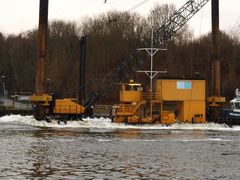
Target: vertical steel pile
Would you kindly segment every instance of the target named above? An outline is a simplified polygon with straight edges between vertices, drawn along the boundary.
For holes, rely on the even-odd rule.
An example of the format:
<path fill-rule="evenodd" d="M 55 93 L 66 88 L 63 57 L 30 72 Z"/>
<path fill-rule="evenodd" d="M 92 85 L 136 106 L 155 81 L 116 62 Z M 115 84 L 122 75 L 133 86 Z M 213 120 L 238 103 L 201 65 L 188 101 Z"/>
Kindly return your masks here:
<path fill-rule="evenodd" d="M 221 95 L 221 89 L 220 79 L 221 81 L 220 72 L 220 41 L 219 22 L 219 0 L 212 0 L 212 60 L 212 96 L 208 97 L 209 109 L 209 113 L 210 117 L 209 121 L 212 121 L 220 123 L 221 121 L 221 109 L 223 105 L 224 102 L 226 101 L 224 96 L 223 98 Z"/>
<path fill-rule="evenodd" d="M 219 97 L 221 96 L 220 87 L 220 48 L 219 43 L 220 45 L 219 34 L 219 0 L 212 0 L 212 63 L 213 81 L 213 93 L 214 95 Z"/>
<path fill-rule="evenodd" d="M 46 53 L 47 34 L 48 24 L 48 0 L 40 0 L 39 22 L 38 37 L 38 44 L 39 54 L 39 58 L 37 62 L 36 73 L 35 92 L 38 95 L 43 95 L 45 90 L 44 86 L 45 76 L 45 71 Z"/>
<path fill-rule="evenodd" d="M 79 103 L 82 105 L 84 105 L 85 101 L 85 70 L 86 54 L 86 44 L 87 36 L 82 36 L 80 40 L 80 82 L 78 83 L 80 83 L 79 87 L 80 85 L 79 96 Z"/>

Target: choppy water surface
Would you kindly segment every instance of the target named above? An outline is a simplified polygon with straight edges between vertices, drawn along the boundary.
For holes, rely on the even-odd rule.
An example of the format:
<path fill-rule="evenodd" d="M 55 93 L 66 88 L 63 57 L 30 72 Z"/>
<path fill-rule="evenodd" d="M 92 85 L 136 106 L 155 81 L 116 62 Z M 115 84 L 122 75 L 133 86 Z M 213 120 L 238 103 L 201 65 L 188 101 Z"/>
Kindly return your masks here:
<path fill-rule="evenodd" d="M 170 127 L 162 127 L 161 125 L 147 126 L 134 126 L 119 124 L 112 124 L 109 119 L 85 119 L 84 122 L 70 122 L 66 125 L 55 122 L 49 123 L 36 121 L 30 116 L 25 117 L 21 116 L 5 116 L 0 119 L 0 178 L 5 179 L 116 179 L 240 179 L 240 126 L 230 128 L 224 125 L 212 124 L 197 125 L 177 124 Z"/>

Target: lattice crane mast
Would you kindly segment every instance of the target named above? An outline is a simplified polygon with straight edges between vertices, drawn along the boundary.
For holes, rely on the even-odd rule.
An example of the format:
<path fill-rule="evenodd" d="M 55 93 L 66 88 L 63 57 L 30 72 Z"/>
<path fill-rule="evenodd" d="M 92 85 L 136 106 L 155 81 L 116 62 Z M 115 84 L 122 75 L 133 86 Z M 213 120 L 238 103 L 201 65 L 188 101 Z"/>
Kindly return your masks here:
<path fill-rule="evenodd" d="M 240 15 L 236 22 L 230 33 L 231 33 L 232 37 L 238 41 L 239 43 L 240 41 Z"/>

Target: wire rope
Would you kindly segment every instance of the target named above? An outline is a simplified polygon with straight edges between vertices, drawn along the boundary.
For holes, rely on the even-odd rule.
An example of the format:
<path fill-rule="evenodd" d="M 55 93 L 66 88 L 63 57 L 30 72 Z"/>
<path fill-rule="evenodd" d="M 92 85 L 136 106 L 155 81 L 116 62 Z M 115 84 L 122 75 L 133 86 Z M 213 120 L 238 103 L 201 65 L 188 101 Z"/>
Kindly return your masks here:
<path fill-rule="evenodd" d="M 149 1 L 151 0 L 145 0 L 137 4 L 128 10 L 130 12 L 134 10 L 135 9 L 136 9 L 144 4 Z"/>

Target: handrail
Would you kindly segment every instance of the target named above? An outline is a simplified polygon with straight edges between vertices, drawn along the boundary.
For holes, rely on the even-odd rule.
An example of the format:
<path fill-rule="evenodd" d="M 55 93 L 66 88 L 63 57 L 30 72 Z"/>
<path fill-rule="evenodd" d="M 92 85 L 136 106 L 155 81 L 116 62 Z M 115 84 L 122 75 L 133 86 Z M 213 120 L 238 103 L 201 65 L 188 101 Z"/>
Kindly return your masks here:
<path fill-rule="evenodd" d="M 118 111 L 123 112 L 129 112 L 129 113 L 133 111 L 135 106 L 136 105 L 128 105 L 122 104 L 124 105 L 120 105 L 118 109 Z"/>
<path fill-rule="evenodd" d="M 147 92 L 143 92 L 142 95 L 142 100 L 159 100 L 160 98 L 160 93 L 158 92 L 151 92 L 153 93 Z"/>
<path fill-rule="evenodd" d="M 120 104 L 119 108 L 118 109 L 119 112 L 126 113 L 133 113 L 135 112 L 137 107 L 141 105 L 139 104 L 143 103 L 141 101 L 139 102 L 132 102 L 132 104 Z M 147 92 L 143 92 L 142 95 L 142 99 L 141 99 L 142 101 L 149 100 L 160 100 L 160 93 L 156 92 L 151 92 L 153 93 Z"/>

